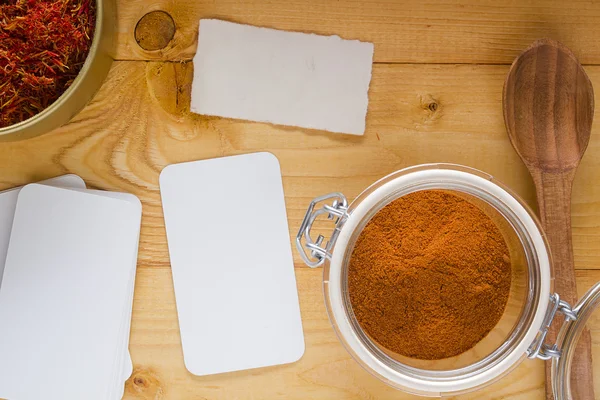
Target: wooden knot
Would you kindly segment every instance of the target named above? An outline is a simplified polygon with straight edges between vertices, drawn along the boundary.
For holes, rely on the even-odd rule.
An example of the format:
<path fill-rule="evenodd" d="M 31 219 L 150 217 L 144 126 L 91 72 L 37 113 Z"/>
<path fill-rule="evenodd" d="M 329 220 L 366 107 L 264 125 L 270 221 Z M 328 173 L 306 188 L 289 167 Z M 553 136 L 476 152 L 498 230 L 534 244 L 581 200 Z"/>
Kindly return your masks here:
<path fill-rule="evenodd" d="M 136 368 L 133 372 L 131 377 L 126 383 L 126 393 L 132 396 L 133 398 L 158 400 L 166 398 L 164 389 L 159 377 L 156 373 L 151 370 L 142 368 Z"/>
<path fill-rule="evenodd" d="M 181 125 L 176 129 L 169 129 L 170 135 L 179 140 L 191 140 L 199 133 L 194 124 L 190 124 L 191 120 L 200 120 L 204 117 L 190 112 L 191 92 L 191 85 L 193 77 L 193 66 L 191 62 L 181 63 L 164 63 L 160 62 L 156 63 L 151 62 L 147 63 L 146 74 L 148 92 L 155 103 L 162 108 L 171 121 Z"/>
<path fill-rule="evenodd" d="M 416 124 L 421 125 L 429 125 L 433 123 L 439 119 L 442 115 L 442 105 L 440 101 L 429 94 L 420 96 L 419 95 L 420 121 Z"/>
<path fill-rule="evenodd" d="M 420 97 L 420 104 L 421 108 L 431 114 L 435 113 L 439 111 L 441 107 L 440 101 L 429 94 L 421 96 Z"/>
<path fill-rule="evenodd" d="M 142 376 L 136 376 L 133 378 L 133 382 L 134 386 L 141 388 L 146 388 L 149 386 L 149 382 Z"/>
<path fill-rule="evenodd" d="M 175 23 L 171 15 L 163 11 L 152 11 L 143 16 L 138 22 L 135 28 L 135 37 L 136 41 L 141 48 L 148 51 L 154 51 L 164 49 L 170 43 L 174 36 L 176 28 Z"/>

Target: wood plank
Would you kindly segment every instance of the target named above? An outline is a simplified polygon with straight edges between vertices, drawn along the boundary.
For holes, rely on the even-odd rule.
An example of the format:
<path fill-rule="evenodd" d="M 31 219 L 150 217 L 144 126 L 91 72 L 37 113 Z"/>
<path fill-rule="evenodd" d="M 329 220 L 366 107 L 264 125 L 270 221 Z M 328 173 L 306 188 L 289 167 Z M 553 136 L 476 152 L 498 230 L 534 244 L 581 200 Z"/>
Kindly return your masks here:
<path fill-rule="evenodd" d="M 171 63 L 117 62 L 114 66 L 106 83 L 93 101 L 69 124 L 47 135 L 23 142 L 0 143 L 0 188 L 5 188 L 68 172 L 79 174 L 92 186 L 104 189 L 129 191 L 139 196 L 144 203 L 144 221 L 141 240 L 141 257 L 147 265 L 168 266 L 168 257 L 157 176 L 163 167 L 172 163 L 257 151 L 271 151 L 281 160 L 291 239 L 295 234 L 309 201 L 316 196 L 333 191 L 340 191 L 353 198 L 374 181 L 396 170 L 421 163 L 446 162 L 468 165 L 490 173 L 534 206 L 535 194 L 527 171 L 513 150 L 506 136 L 502 115 L 501 92 L 508 66 L 432 65 L 376 65 L 370 92 L 370 102 L 365 137 L 359 137 L 264 124 L 192 115 L 188 111 L 192 64 Z M 591 184 L 600 180 L 600 129 L 596 123 L 588 150 L 576 177 L 573 198 L 573 228 L 576 267 L 581 269 L 600 268 L 600 185 Z M 600 86 L 600 67 L 588 67 L 588 72 L 593 82 Z"/>
<path fill-rule="evenodd" d="M 402 167 L 425 162 L 448 161 L 474 166 L 493 174 L 533 204 L 534 200 L 531 182 L 505 136 L 501 113 L 500 93 L 507 66 L 445 66 L 379 65 L 375 67 L 366 135 L 361 138 L 261 124 L 190 115 L 187 110 L 191 72 L 190 64 L 124 62 L 116 63 L 105 86 L 91 104 L 68 125 L 42 137 L 18 143 L 0 143 L 0 181 L 3 188 L 69 172 L 80 174 L 92 187 L 133 192 L 143 200 L 144 212 L 131 346 L 136 371 L 126 386 L 126 399 L 227 399 L 231 398 L 400 399 L 413 397 L 395 392 L 363 371 L 340 346 L 326 318 L 321 290 L 321 269 L 296 268 L 308 352 L 299 363 L 282 367 L 200 379 L 187 373 L 183 365 L 158 187 L 159 170 L 170 163 L 261 150 L 271 150 L 281 161 L 292 236 L 311 197 L 338 189 L 352 198 L 377 178 Z M 575 184 L 574 203 L 575 257 L 579 267 L 592 268 L 598 266 L 599 209 L 600 188 L 589 184 L 599 178 L 600 129 L 595 129 L 590 147 Z M 526 361 L 510 375 L 484 391 L 460 397 L 466 399 L 543 399 L 543 362 Z M 595 316 L 592 322 L 595 368 L 600 368 L 600 320 Z M 579 271 L 580 293 L 600 278 L 600 271 Z M 600 83 L 600 67 L 587 68 L 593 82 Z"/>
<path fill-rule="evenodd" d="M 347 353 L 337 339 L 327 317 L 322 294 L 322 269 L 297 268 L 296 272 L 307 351 L 299 362 L 285 366 L 233 373 L 209 377 L 194 377 L 185 370 L 182 354 L 170 269 L 166 267 L 148 267 L 142 263 L 138 269 L 130 349 L 135 366 L 134 374 L 127 383 L 125 399 L 269 399 L 372 399 L 385 400 L 416 399 L 421 398 L 394 390 L 364 371 Z M 459 399 L 542 399 L 544 395 L 544 362 L 526 360 L 508 376 L 486 389 L 469 395 L 455 397 Z M 595 276 L 600 279 L 600 272 L 594 272 Z M 596 327 L 600 330 L 600 323 L 596 323 Z"/>
<path fill-rule="evenodd" d="M 184 368 L 170 268 L 150 266 L 141 261 L 137 276 L 130 350 L 135 364 L 135 371 L 127 383 L 125 399 L 211 399 L 215 400 L 236 398 L 337 399 L 418 399 L 418 397 L 395 391 L 368 374 L 347 354 L 337 339 L 326 314 L 322 292 L 322 269 L 297 268 L 296 272 L 306 344 L 306 353 L 298 363 L 285 366 L 206 377 L 193 377 Z M 519 367 L 501 380 L 481 391 L 454 397 L 456 399 L 544 399 L 544 363 L 538 360 L 524 360 Z M 589 323 L 593 342 L 594 370 L 600 372 L 600 312 L 596 312 Z M 579 296 L 600 279 L 600 271 L 577 271 Z M 596 380 L 596 393 L 600 388 L 600 382 Z"/>
<path fill-rule="evenodd" d="M 418 0 L 350 0 L 328 1 L 292 0 L 281 2 L 250 0 L 222 0 L 218 1 L 196 0 L 117 0 L 119 17 L 117 60 L 188 60 L 195 54 L 199 18 L 216 18 L 279 29 L 310 32 L 327 35 L 336 34 L 344 38 L 365 40 L 375 43 L 375 61 L 402 63 L 511 63 L 521 50 L 539 37 L 550 37 L 561 41 L 573 50 L 584 64 L 600 64 L 600 44 L 597 39 L 597 22 L 600 15 L 600 3 L 583 0 L 566 1 L 560 0 L 513 0 L 505 1 L 483 0 L 455 1 L 433 0 L 425 2 Z M 165 49 L 157 51 L 143 51 L 135 41 L 134 30 L 139 20 L 147 13 L 155 10 L 164 10 L 172 16 L 177 28 L 174 39 Z"/>

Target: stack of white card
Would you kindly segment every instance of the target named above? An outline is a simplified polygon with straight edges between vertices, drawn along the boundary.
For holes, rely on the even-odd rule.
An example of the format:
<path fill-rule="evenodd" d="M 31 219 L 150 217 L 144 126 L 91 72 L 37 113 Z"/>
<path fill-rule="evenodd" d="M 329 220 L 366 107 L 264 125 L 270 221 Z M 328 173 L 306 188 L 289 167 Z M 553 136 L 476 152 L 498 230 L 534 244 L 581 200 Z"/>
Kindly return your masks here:
<path fill-rule="evenodd" d="M 56 399 L 65 400 L 110 400 L 123 398 L 124 383 L 133 372 L 128 349 L 134 285 L 141 217 L 141 203 L 132 194 L 87 190 L 81 177 L 69 175 L 0 193 L 0 322 L 0 397 L 12 400 Z"/>

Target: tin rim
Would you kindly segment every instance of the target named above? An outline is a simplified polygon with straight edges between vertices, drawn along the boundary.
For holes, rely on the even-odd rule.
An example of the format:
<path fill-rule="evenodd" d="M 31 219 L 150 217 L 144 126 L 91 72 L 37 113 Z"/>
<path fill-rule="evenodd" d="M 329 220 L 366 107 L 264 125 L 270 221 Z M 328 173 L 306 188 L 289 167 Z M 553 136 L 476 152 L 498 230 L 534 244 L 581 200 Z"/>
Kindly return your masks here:
<path fill-rule="evenodd" d="M 14 134 L 21 133 L 41 123 L 45 123 L 75 95 L 78 93 L 83 83 L 88 79 L 92 78 L 90 72 L 95 61 L 99 57 L 102 50 L 102 44 L 106 39 L 107 28 L 105 18 L 107 12 L 106 5 L 106 0 L 95 0 L 96 6 L 96 18 L 92 42 L 87 56 L 83 66 L 72 84 L 50 105 L 39 113 L 23 121 L 6 127 L 0 128 L 0 137 L 4 137 Z M 86 95 L 79 108 L 76 112 L 78 112 L 94 97 L 95 90 Z M 49 128 L 46 132 L 51 130 L 69 121 L 69 118 L 57 124 L 49 124 Z M 104 80 L 105 76 L 101 77 L 93 77 L 101 82 Z M 37 136 L 43 133 L 31 135 Z M 100 87 L 101 83 L 97 86 Z"/>

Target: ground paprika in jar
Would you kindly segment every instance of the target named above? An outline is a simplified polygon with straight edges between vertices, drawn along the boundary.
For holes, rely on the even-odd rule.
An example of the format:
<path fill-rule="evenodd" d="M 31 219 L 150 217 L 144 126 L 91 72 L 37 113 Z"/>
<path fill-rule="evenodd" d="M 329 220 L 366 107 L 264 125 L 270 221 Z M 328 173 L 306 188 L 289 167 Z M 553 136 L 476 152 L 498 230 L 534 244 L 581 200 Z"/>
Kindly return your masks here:
<path fill-rule="evenodd" d="M 348 293 L 353 312 L 361 328 L 378 344 L 388 350 L 401 355 L 422 360 L 438 360 L 458 355 L 472 348 L 492 330 L 502 316 L 508 300 L 511 282 L 511 265 L 508 247 L 498 227 L 480 208 L 451 192 L 438 190 L 426 190 L 408 194 L 393 201 L 378 212 L 367 224 L 357 239 L 350 260 L 348 272 Z"/>

